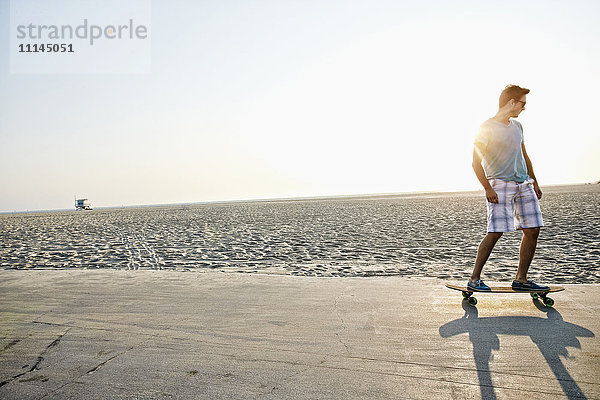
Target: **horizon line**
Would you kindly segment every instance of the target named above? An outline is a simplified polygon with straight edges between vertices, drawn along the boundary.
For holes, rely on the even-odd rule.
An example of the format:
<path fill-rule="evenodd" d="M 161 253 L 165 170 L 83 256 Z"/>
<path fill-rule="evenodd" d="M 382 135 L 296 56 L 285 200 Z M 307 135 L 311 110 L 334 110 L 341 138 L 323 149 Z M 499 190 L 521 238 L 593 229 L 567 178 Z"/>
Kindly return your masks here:
<path fill-rule="evenodd" d="M 225 204 L 244 203 L 249 203 L 293 201 L 332 200 L 341 199 L 368 198 L 380 198 L 400 196 L 404 197 L 415 196 L 424 196 L 437 194 L 468 193 L 478 193 L 483 191 L 483 189 L 476 189 L 472 190 L 442 190 L 420 191 L 395 192 L 381 193 L 351 194 L 313 196 L 289 197 L 263 198 L 245 199 L 236 199 L 201 201 L 194 202 L 172 203 L 139 204 L 115 206 L 103 206 L 91 209 L 96 210 L 135 208 L 165 207 L 195 205 Z M 73 208 L 67 208 L 65 209 L 52 209 L 32 210 L 10 211 L 0 211 L 0 215 L 36 213 L 71 211 L 86 211 Z M 541 187 L 572 186 L 600 184 L 600 180 L 595 182 L 567 183 L 542 185 Z"/>

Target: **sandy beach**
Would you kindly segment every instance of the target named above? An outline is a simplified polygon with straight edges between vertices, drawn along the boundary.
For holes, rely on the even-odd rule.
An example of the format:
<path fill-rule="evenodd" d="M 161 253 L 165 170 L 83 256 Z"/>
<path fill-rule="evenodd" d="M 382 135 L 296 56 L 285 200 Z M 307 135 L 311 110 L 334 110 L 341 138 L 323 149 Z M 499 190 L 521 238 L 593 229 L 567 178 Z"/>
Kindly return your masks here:
<path fill-rule="evenodd" d="M 550 399 L 600 399 L 600 323 L 597 317 L 600 304 L 600 285 L 567 285 L 566 291 L 555 294 L 554 309 L 532 301 L 528 294 L 480 296 L 476 308 L 462 301 L 460 293 L 446 289 L 439 279 L 388 277 L 334 279 L 257 274 L 239 274 L 214 271 L 191 272 L 104 270 L 0 270 L 0 399 L 174 399 L 178 398 L 295 399 L 435 399 L 479 398 L 520 399 L 526 397 Z"/>
<path fill-rule="evenodd" d="M 468 279 L 478 244 L 485 234 L 486 224 L 485 200 L 482 192 L 414 194 L 292 201 L 274 201 L 108 209 L 79 212 L 72 211 L 0 215 L 0 267 L 12 269 L 67 268 L 155 269 L 194 270 L 212 269 L 238 272 L 327 277 L 401 276 L 410 277 L 433 277 L 443 279 Z M 548 283 L 600 283 L 600 184 L 545 187 L 541 204 L 545 223 L 531 270 L 532 277 Z M 515 272 L 521 233 L 504 234 L 485 269 L 485 278 L 495 280 L 512 280 Z"/>
<path fill-rule="evenodd" d="M 486 225 L 482 193 L 449 193 L 111 209 L 0 215 L 0 264 L 0 397 L 10 399 L 94 399 L 249 398 L 341 399 L 522 398 L 524 391 L 537 398 L 600 399 L 600 348 L 597 312 L 600 306 L 600 220 L 597 212 L 600 198 L 598 186 L 547 187 L 542 204 L 546 223 L 531 275 L 549 283 L 565 283 L 566 291 L 554 294 L 554 309 L 533 301 L 528 294 L 480 296 L 476 308 L 463 301 L 459 292 L 446 289 L 444 283 L 465 281 Z M 515 270 L 520 233 L 505 235 L 485 271 L 489 283 L 511 280 Z"/>

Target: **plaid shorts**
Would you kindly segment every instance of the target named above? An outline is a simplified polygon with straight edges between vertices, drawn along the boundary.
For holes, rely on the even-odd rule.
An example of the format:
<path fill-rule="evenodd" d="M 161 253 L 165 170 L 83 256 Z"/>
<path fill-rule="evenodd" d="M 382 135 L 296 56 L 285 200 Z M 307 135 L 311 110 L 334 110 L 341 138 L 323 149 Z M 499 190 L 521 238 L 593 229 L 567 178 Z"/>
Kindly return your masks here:
<path fill-rule="evenodd" d="M 537 196 L 533 188 L 533 180 L 531 179 L 522 183 L 514 182 L 509 182 L 498 179 L 491 179 L 490 183 L 498 196 L 498 204 L 487 202 L 487 213 L 488 217 L 487 232 L 510 232 L 519 229 L 540 227 L 543 226 L 542 214 Z"/>

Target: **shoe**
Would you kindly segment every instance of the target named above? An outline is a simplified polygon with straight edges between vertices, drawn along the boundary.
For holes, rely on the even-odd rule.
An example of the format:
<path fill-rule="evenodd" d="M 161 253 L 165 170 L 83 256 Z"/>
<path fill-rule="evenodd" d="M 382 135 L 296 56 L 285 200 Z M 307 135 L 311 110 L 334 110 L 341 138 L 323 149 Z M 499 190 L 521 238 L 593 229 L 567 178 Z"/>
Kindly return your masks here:
<path fill-rule="evenodd" d="M 471 281 L 470 278 L 467 284 L 467 288 L 471 289 L 474 291 L 491 291 L 491 288 L 484 283 L 481 279 L 475 280 L 477 281 Z"/>
<path fill-rule="evenodd" d="M 533 281 L 529 280 L 527 282 L 523 283 L 515 280 L 512 284 L 512 288 L 515 290 L 533 291 L 537 291 L 550 290 L 550 286 L 540 285 L 538 284 Z"/>

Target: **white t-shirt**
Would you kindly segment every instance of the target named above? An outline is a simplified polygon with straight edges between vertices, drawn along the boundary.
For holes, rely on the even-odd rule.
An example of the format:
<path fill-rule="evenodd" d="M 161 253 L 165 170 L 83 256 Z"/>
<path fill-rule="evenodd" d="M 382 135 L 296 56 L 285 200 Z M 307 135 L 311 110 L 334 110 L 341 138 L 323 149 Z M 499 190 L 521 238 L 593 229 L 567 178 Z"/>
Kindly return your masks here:
<path fill-rule="evenodd" d="M 478 149 L 483 160 L 483 165 L 487 179 L 500 179 L 506 181 L 523 182 L 529 179 L 527 172 L 527 168 L 522 150 L 523 136 L 523 130 L 522 125 L 517 121 L 511 118 L 508 126 L 502 123 L 493 119 L 489 119 L 480 126 L 479 130 L 474 142 L 476 149 Z"/>

